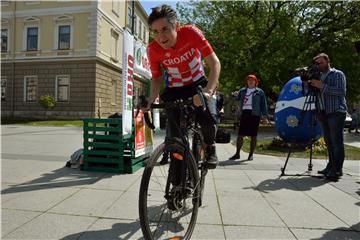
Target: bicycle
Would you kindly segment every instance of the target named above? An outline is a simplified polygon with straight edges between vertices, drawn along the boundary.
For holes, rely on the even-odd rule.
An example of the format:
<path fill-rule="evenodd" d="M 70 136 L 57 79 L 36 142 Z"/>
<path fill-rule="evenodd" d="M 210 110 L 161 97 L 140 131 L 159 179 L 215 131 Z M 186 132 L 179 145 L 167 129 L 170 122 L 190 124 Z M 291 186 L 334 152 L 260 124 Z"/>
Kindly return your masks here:
<path fill-rule="evenodd" d="M 180 124 L 177 126 L 180 131 L 180 138 L 168 138 L 154 150 L 149 159 L 143 173 L 141 181 L 139 196 L 139 211 L 141 228 L 145 239 L 157 239 L 161 238 L 172 239 L 190 239 L 196 224 L 198 209 L 201 205 L 205 182 L 205 177 L 208 171 L 206 164 L 204 150 L 205 146 L 199 125 L 196 121 L 194 112 L 195 108 L 192 102 L 192 98 L 187 100 L 179 100 L 175 102 L 156 105 L 152 104 L 152 108 L 162 108 L 169 109 L 174 108 L 180 110 Z M 167 165 L 156 164 L 159 162 L 164 151 L 170 152 L 170 163 Z M 206 103 L 200 87 L 198 91 L 203 105 L 203 110 L 206 110 Z M 145 115 L 145 121 L 150 127 L 154 129 L 148 115 Z M 191 150 L 188 138 L 188 132 L 192 132 L 192 145 Z"/>

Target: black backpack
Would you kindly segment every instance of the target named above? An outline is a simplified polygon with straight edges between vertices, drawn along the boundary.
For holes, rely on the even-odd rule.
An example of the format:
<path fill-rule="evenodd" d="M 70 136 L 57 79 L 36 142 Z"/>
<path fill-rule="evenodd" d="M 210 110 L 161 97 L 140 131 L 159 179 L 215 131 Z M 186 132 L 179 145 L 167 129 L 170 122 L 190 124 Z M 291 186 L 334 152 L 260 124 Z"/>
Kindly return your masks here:
<path fill-rule="evenodd" d="M 231 135 L 229 130 L 223 129 L 218 129 L 216 133 L 216 137 L 215 139 L 216 143 L 230 143 Z"/>

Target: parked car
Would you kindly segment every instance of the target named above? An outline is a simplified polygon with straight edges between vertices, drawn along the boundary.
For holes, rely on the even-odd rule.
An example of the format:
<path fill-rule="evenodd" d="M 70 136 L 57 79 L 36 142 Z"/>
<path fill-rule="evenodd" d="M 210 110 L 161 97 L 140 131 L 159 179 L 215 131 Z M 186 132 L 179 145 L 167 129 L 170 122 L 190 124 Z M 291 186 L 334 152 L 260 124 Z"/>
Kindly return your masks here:
<path fill-rule="evenodd" d="M 350 114 L 347 112 L 346 115 L 345 124 L 344 128 L 349 128 L 347 129 L 351 128 L 352 123 L 352 119 Z"/>

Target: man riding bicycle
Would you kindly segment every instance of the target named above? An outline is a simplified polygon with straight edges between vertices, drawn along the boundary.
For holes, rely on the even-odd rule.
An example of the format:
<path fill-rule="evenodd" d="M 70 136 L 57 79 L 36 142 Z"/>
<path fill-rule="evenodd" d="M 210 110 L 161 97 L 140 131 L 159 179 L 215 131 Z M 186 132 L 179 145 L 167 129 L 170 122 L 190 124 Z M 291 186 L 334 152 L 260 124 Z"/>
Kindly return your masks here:
<path fill-rule="evenodd" d="M 197 93 L 197 86 L 203 87 L 204 96 L 208 99 L 213 93 L 217 85 L 221 67 L 220 62 L 212 48 L 200 30 L 194 26 L 190 25 L 181 26 L 177 20 L 176 12 L 169 5 L 161 5 L 163 6 L 153 8 L 148 20 L 149 25 L 154 39 L 149 45 L 147 50 L 152 74 L 151 93 L 147 100 L 148 106 L 143 110 L 147 111 L 158 95 L 163 82 L 164 82 L 163 75 L 161 68 L 167 71 L 168 78 L 166 82 L 166 87 L 160 98 L 165 102 L 173 102 L 179 99 L 186 99 L 193 98 L 193 102 L 196 108 L 196 117 L 201 127 L 206 146 L 205 153 L 207 164 L 209 168 L 216 168 L 218 161 L 215 149 L 215 139 L 216 127 L 215 122 L 208 109 L 204 112 L 201 107 L 201 100 Z M 171 137 L 178 137 L 180 134 L 176 127 L 179 112 L 175 110 L 167 112 L 168 118 L 168 126 Z M 206 63 L 210 69 L 208 80 L 206 77 L 201 60 L 201 55 Z"/>

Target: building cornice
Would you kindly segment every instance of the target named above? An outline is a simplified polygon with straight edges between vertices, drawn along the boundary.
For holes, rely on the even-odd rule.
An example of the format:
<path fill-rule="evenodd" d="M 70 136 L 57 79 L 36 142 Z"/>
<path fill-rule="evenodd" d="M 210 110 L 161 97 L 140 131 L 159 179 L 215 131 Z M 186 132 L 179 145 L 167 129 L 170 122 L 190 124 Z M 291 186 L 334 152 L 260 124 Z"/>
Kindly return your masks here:
<path fill-rule="evenodd" d="M 1 60 L 1 63 L 13 63 L 11 62 L 18 63 L 28 63 L 37 62 L 35 63 L 42 62 L 49 63 L 54 62 L 69 61 L 93 61 L 98 59 L 95 57 L 88 57 L 84 56 L 86 57 L 82 57 L 64 58 L 51 58 L 29 59 L 24 59 L 6 60 Z"/>
<path fill-rule="evenodd" d="M 116 29 L 119 30 L 121 34 L 124 32 L 124 26 L 119 25 L 117 22 L 104 11 L 99 7 L 98 6 L 98 11 L 101 15 L 100 16 L 104 18 L 110 23 L 114 26 L 118 28 Z"/>
<path fill-rule="evenodd" d="M 142 13 L 145 17 L 146 18 L 148 18 L 148 14 L 147 13 L 140 2 L 141 1 L 136 1 L 136 3 Z"/>
<path fill-rule="evenodd" d="M 94 10 L 94 5 L 90 5 L 88 6 L 67 7 L 48 8 L 42 9 L 17 10 L 15 13 L 15 17 L 22 17 L 37 16 L 58 15 L 63 15 L 65 12 L 66 14 L 83 13 L 90 12 Z M 9 18 L 13 17 L 14 12 L 12 11 L 5 11 L 1 13 L 3 19 L 4 18 Z"/>

